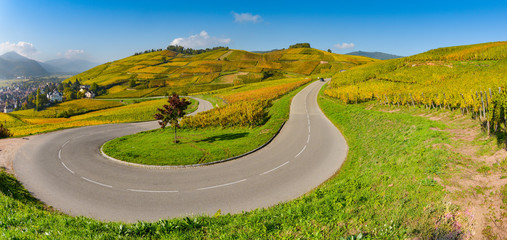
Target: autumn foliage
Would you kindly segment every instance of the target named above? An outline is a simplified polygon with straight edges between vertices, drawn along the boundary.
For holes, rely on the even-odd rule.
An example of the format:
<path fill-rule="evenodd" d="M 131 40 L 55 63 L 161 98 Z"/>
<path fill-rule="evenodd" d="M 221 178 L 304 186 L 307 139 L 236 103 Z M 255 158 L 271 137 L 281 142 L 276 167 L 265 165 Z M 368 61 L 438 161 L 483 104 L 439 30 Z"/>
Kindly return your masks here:
<path fill-rule="evenodd" d="M 310 78 L 306 78 L 296 82 L 292 82 L 268 87 L 257 89 L 226 95 L 221 96 L 226 102 L 231 103 L 246 101 L 259 100 L 268 100 L 275 99 L 301 86 L 312 80 Z"/>
<path fill-rule="evenodd" d="M 189 101 L 185 99 L 180 99 L 176 93 L 171 96 L 169 96 L 168 101 L 169 104 L 166 104 L 161 108 L 156 109 L 159 113 L 155 114 L 155 119 L 159 121 L 161 128 L 165 128 L 169 123 L 174 127 L 179 127 L 178 119 L 184 116 L 185 114 L 184 110 L 190 105 Z"/>
<path fill-rule="evenodd" d="M 263 124 L 267 118 L 268 114 L 266 109 L 271 106 L 271 100 L 256 100 L 254 101 L 243 101 L 230 104 L 223 107 L 215 108 L 209 111 L 200 113 L 191 117 L 186 117 L 182 119 L 182 125 L 193 128 L 216 127 L 223 127 L 246 126 L 252 127 Z"/>

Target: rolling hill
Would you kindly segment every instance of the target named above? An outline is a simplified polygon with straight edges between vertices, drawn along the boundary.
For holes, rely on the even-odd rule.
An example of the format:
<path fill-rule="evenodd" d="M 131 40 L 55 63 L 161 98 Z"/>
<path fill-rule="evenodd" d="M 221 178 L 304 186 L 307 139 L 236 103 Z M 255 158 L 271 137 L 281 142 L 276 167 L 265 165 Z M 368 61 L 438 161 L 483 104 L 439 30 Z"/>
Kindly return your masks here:
<path fill-rule="evenodd" d="M 186 55 L 166 50 L 147 53 L 136 55 L 101 65 L 66 80 L 75 82 L 78 78 L 81 83 L 90 85 L 96 83 L 109 89 L 109 97 L 137 97 L 157 95 L 163 95 L 171 91 L 186 93 L 208 91 L 238 84 L 281 78 L 287 76 L 306 76 L 314 74 L 329 74 L 355 66 L 376 61 L 369 58 L 357 56 L 341 55 L 310 48 L 290 48 L 261 54 L 238 50 L 220 49 L 196 55 Z"/>
<path fill-rule="evenodd" d="M 349 71 L 335 74 L 326 94 L 333 97 L 339 98 L 346 102 L 353 102 L 375 100 L 387 103 L 402 104 L 422 104 L 428 106 L 439 106 L 477 111 L 481 108 L 482 90 L 489 95 L 485 102 L 491 101 L 491 95 L 507 86 L 507 42 L 492 42 L 479 44 L 434 49 L 427 52 L 399 59 L 388 60 L 369 64 L 357 67 Z"/>

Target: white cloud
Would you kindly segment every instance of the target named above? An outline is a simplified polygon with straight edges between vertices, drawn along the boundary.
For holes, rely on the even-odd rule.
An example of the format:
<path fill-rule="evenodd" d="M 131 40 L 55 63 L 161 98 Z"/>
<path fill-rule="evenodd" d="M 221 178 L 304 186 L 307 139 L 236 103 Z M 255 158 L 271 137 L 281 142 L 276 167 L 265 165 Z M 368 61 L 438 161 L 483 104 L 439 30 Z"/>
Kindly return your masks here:
<path fill-rule="evenodd" d="M 0 44 L 0 54 L 13 51 L 17 52 L 17 53 L 26 57 L 32 58 L 38 54 L 38 50 L 36 49 L 32 43 L 25 42 L 21 41 L 17 43 L 12 43 L 8 41 L 7 42 L 1 43 Z"/>
<path fill-rule="evenodd" d="M 244 23 L 248 22 L 255 23 L 262 22 L 262 17 L 259 15 L 254 15 L 250 13 L 240 13 L 232 12 L 233 15 L 235 20 L 233 21 L 239 23 Z"/>
<path fill-rule="evenodd" d="M 66 51 L 64 55 L 67 58 L 74 58 L 82 56 L 85 54 L 84 50 L 76 50 L 70 49 Z"/>
<path fill-rule="evenodd" d="M 196 49 L 201 48 L 205 48 L 213 46 L 226 45 L 230 43 L 232 39 L 226 38 L 221 38 L 210 36 L 207 32 L 203 30 L 200 34 L 192 35 L 186 38 L 176 38 L 169 44 L 172 45 L 176 45 L 181 46 L 187 48 L 192 48 Z"/>
<path fill-rule="evenodd" d="M 339 44 L 340 43 L 336 44 L 335 43 L 334 47 L 340 49 L 352 49 L 356 46 L 355 45 L 354 43 L 345 43 Z"/>

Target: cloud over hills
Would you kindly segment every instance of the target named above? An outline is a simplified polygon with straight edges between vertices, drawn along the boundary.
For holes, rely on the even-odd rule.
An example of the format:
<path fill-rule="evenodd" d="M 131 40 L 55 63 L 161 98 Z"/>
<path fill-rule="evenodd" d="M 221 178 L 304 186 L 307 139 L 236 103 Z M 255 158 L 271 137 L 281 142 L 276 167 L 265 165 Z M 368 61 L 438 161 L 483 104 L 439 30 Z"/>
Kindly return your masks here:
<path fill-rule="evenodd" d="M 20 41 L 17 43 L 12 43 L 8 41 L 6 42 L 0 43 L 0 54 L 6 53 L 9 52 L 16 52 L 21 55 L 27 57 L 32 58 L 38 54 L 38 50 L 36 49 L 32 43 L 31 43 Z"/>
<path fill-rule="evenodd" d="M 334 47 L 338 49 L 352 49 L 356 46 L 355 45 L 354 43 L 345 43 L 339 44 L 340 43 L 334 45 Z"/>
<path fill-rule="evenodd" d="M 231 42 L 231 38 L 221 38 L 210 36 L 207 32 L 203 30 L 199 34 L 188 36 L 190 37 L 184 38 L 176 38 L 169 44 L 172 45 L 176 45 L 181 46 L 187 48 L 206 48 L 214 46 L 220 46 L 227 45 Z"/>

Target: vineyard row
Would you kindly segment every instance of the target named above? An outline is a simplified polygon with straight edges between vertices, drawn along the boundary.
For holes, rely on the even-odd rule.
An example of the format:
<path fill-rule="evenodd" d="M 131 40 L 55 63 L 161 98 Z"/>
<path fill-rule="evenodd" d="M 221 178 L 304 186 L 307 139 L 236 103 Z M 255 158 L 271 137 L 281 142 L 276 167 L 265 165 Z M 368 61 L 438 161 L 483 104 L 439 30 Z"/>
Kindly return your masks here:
<path fill-rule="evenodd" d="M 455 110 L 459 109 L 463 115 L 468 114 L 472 114 L 472 118 L 477 119 L 483 123 L 488 133 L 501 131 L 503 126 L 503 131 L 507 130 L 507 92 L 500 87 L 497 90 L 489 89 L 485 91 L 478 91 L 466 93 L 412 93 L 390 94 L 361 90 L 344 92 L 333 89 L 326 90 L 325 93 L 330 96 L 341 100 L 345 103 L 355 103 L 371 101 L 376 101 L 380 104 L 396 106 L 422 106 L 429 109 L 444 109 Z"/>

